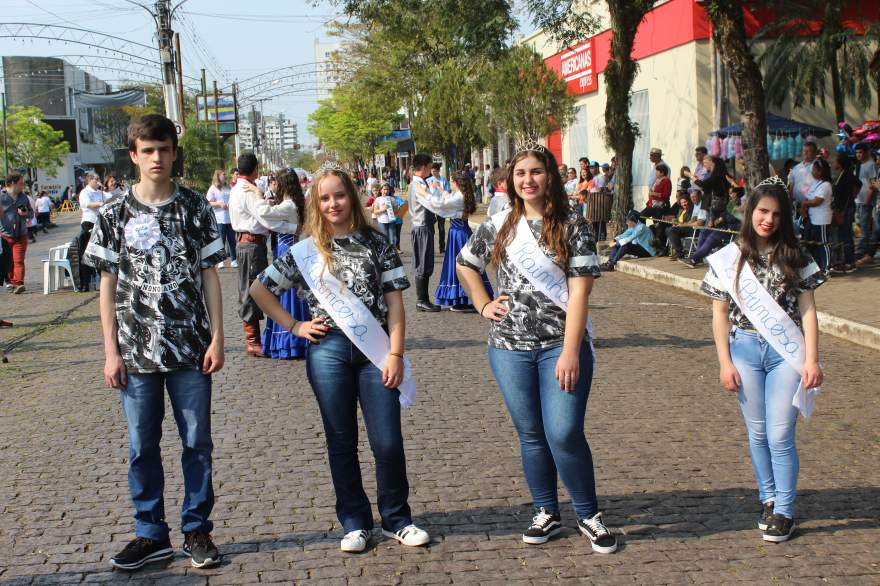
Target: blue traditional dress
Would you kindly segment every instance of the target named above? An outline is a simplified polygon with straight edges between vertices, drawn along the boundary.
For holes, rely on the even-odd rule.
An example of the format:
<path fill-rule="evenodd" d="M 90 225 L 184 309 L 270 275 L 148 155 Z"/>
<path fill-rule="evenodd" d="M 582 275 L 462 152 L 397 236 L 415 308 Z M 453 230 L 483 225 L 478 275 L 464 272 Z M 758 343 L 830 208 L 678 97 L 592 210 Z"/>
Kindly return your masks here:
<path fill-rule="evenodd" d="M 458 191 L 451 193 L 438 193 L 435 189 L 431 198 L 432 207 L 443 216 L 451 219 L 446 248 L 440 280 L 435 293 L 435 302 L 440 305 L 447 306 L 460 306 L 472 304 L 458 278 L 456 271 L 456 259 L 460 251 L 471 237 L 472 231 L 467 221 L 463 216 L 464 206 L 464 196 Z M 490 298 L 494 297 L 487 275 L 484 271 L 481 275 Z"/>
<path fill-rule="evenodd" d="M 268 357 L 275 359 L 286 359 L 305 358 L 307 348 L 309 344 L 308 340 L 293 335 L 282 326 L 267 316 L 262 338 L 263 353 Z M 298 321 L 308 321 L 312 319 L 308 306 L 304 301 L 297 296 L 297 291 L 294 287 L 279 297 L 279 301 L 283 308 Z M 277 245 L 273 252 L 273 258 L 277 259 L 284 255 L 298 240 L 297 234 L 279 233 L 277 237 Z M 284 208 L 293 206 L 293 202 L 286 200 L 280 204 L 273 206 L 272 215 L 281 214 L 285 212 Z"/>

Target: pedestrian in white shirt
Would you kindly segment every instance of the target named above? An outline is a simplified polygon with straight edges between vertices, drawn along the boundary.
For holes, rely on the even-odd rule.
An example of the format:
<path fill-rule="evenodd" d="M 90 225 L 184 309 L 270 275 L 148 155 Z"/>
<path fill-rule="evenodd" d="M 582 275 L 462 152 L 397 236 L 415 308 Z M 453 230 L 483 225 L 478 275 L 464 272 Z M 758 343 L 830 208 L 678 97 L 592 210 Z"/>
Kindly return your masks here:
<path fill-rule="evenodd" d="M 44 190 L 39 193 L 35 203 L 35 210 L 38 224 L 44 233 L 48 233 L 48 228 L 51 221 L 51 211 L 54 205 L 47 192 Z"/>
<path fill-rule="evenodd" d="M 90 171 L 86 176 L 86 185 L 79 194 L 79 204 L 82 212 L 81 229 L 79 237 L 79 246 L 80 254 L 83 254 L 90 239 L 93 227 L 98 220 L 98 211 L 103 205 L 105 201 L 105 195 L 101 185 L 99 175 Z M 96 275 L 95 270 L 84 263 L 80 263 L 80 291 L 88 292 Z"/>
<path fill-rule="evenodd" d="M 206 198 L 213 210 L 218 226 L 221 239 L 224 243 L 228 255 L 231 260 L 231 268 L 237 268 L 236 246 L 235 233 L 232 227 L 228 208 L 231 188 L 227 185 L 225 169 L 217 169 L 214 173 L 212 183 L 207 192 Z M 221 268 L 225 265 L 221 261 L 216 267 Z"/>
<path fill-rule="evenodd" d="M 819 158 L 814 161 L 811 167 L 811 175 L 813 180 L 801 203 L 801 213 L 805 220 L 809 220 L 805 227 L 803 239 L 810 242 L 806 246 L 822 271 L 827 271 L 830 264 L 830 249 L 828 245 L 830 237 L 828 228 L 831 223 L 833 213 L 831 208 L 833 187 L 831 181 L 831 172 L 829 164 L 823 159 Z"/>
<path fill-rule="evenodd" d="M 789 174 L 789 191 L 794 202 L 802 202 L 814 182 L 814 178 L 812 170 L 812 165 L 818 152 L 817 145 L 812 141 L 806 141 L 803 146 L 801 163 L 794 166 Z"/>

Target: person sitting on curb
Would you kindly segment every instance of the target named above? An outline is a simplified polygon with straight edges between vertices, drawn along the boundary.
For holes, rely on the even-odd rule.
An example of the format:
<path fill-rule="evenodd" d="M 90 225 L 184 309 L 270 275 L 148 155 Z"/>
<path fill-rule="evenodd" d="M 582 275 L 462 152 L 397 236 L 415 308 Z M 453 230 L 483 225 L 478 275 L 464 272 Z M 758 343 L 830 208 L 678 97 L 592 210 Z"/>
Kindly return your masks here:
<path fill-rule="evenodd" d="M 640 217 L 637 211 L 631 210 L 626 217 L 627 230 L 615 238 L 610 248 L 608 260 L 599 267 L 605 271 L 613 271 L 617 262 L 627 254 L 631 254 L 640 258 L 656 256 L 656 252 L 649 242 L 652 237 L 652 233 L 645 224 L 640 221 Z"/>
<path fill-rule="evenodd" d="M 669 248 L 669 256 L 670 260 L 677 260 L 681 257 L 683 252 L 682 239 L 686 237 L 690 237 L 694 235 L 696 229 L 705 226 L 708 216 L 708 209 L 704 209 L 702 197 L 703 193 L 702 189 L 696 186 L 688 188 L 691 204 L 689 215 L 685 221 L 666 228 L 666 235 Z"/>
<path fill-rule="evenodd" d="M 716 230 L 703 230 L 700 236 L 697 248 L 692 257 L 688 258 L 680 259 L 680 262 L 691 268 L 695 268 L 701 265 L 704 259 L 714 250 L 728 243 L 733 235 L 731 232 L 737 232 L 741 225 L 741 221 L 725 210 L 720 216 L 709 222 L 709 227 L 718 229 Z"/>

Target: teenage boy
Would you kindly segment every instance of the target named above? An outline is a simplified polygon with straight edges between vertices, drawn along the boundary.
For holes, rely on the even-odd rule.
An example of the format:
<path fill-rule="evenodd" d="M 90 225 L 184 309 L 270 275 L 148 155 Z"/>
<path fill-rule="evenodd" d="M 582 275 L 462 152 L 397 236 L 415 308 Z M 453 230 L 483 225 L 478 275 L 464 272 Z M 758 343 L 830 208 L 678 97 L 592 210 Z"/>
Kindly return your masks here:
<path fill-rule="evenodd" d="M 220 283 L 216 267 L 226 256 L 213 211 L 205 198 L 171 181 L 172 165 L 177 156 L 176 126 L 162 115 L 148 115 L 133 120 L 128 129 L 129 156 L 139 170 L 140 181 L 99 210 L 84 259 L 101 273 L 100 308 L 105 350 L 104 380 L 112 388 L 121 390 L 123 412 L 127 418 L 130 446 L 129 487 L 135 510 L 135 538 L 110 560 L 114 567 L 130 570 L 173 555 L 163 501 L 164 475 L 160 449 L 166 388 L 183 445 L 182 460 L 185 493 L 182 508 L 183 552 L 191 557 L 194 568 L 219 564 L 221 557 L 211 538 L 212 524 L 209 518 L 213 506 L 211 416 L 211 375 L 222 368 L 224 361 L 224 340 Z"/>

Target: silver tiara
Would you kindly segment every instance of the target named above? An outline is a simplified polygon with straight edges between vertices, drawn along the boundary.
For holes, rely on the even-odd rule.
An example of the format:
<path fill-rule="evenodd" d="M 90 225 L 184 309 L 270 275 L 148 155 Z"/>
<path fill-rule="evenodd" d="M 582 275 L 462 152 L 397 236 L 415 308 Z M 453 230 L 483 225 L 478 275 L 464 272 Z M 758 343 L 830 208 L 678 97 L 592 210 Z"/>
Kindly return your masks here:
<path fill-rule="evenodd" d="M 772 176 L 767 178 L 760 182 L 756 187 L 778 186 L 783 188 L 787 187 L 786 183 L 777 175 Z"/>
<path fill-rule="evenodd" d="M 515 155 L 518 155 L 523 152 L 529 151 L 533 151 L 542 153 L 546 153 L 546 147 L 540 144 L 537 140 L 532 137 L 526 137 L 523 141 L 515 144 L 516 151 Z"/>
<path fill-rule="evenodd" d="M 328 159 L 318 168 L 318 174 L 325 173 L 329 171 L 347 172 L 343 166 L 336 161 Z"/>

